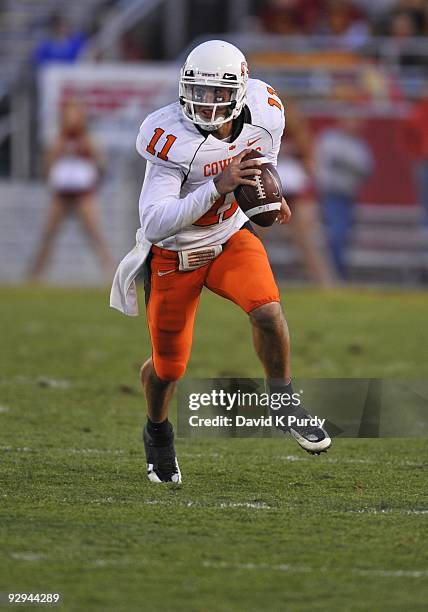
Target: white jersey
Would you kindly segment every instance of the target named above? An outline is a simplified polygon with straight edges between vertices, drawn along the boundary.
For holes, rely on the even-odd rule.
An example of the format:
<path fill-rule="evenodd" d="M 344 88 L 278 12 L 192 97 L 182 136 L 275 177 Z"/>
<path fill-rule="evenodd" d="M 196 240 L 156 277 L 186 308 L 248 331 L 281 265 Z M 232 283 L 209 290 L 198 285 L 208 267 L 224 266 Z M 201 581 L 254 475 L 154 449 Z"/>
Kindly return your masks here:
<path fill-rule="evenodd" d="M 181 250 L 223 244 L 249 220 L 238 206 L 232 193 L 222 197 L 217 191 L 213 179 L 228 166 L 234 157 L 247 148 L 257 149 L 276 166 L 284 125 L 284 111 L 275 91 L 261 80 L 249 79 L 246 106 L 243 111 L 245 119 L 239 134 L 233 135 L 231 142 L 219 140 L 210 133 L 201 133 L 193 123 L 184 117 L 178 102 L 169 105 L 149 115 L 141 126 L 136 143 L 137 150 L 147 161 L 146 173 L 139 203 L 141 227 L 146 239 L 153 244 L 166 249 Z"/>
<path fill-rule="evenodd" d="M 233 125 L 242 126 L 241 132 L 232 134 L 230 142 L 217 139 L 211 134 L 201 133 L 192 122 L 185 118 L 178 102 L 165 107 L 149 115 L 141 126 L 137 141 L 137 150 L 147 161 L 146 174 L 139 202 L 141 226 L 136 235 L 136 245 L 122 260 L 115 274 L 110 295 L 110 305 L 129 316 L 135 316 L 139 313 L 136 279 L 143 267 L 152 244 L 171 250 L 182 250 L 223 244 L 249 220 L 238 206 L 232 194 L 221 196 L 217 192 L 213 179 L 228 166 L 234 157 L 247 148 L 257 149 L 276 166 L 284 125 L 284 111 L 275 91 L 262 81 L 249 79 L 246 106 Z"/>

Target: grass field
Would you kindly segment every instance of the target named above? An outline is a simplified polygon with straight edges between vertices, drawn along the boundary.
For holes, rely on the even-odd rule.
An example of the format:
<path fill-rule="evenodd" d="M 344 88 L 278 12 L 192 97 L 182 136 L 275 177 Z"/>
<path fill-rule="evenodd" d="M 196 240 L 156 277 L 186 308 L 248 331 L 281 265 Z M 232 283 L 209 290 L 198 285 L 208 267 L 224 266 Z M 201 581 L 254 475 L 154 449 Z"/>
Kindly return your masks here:
<path fill-rule="evenodd" d="M 177 449 L 184 480 L 183 486 L 155 486 L 146 481 L 140 431 L 144 418 L 144 406 L 138 384 L 138 368 L 149 352 L 145 318 L 126 318 L 107 308 L 105 291 L 5 288 L 0 289 L 1 360 L 0 369 L 1 490 L 0 495 L 0 592 L 61 592 L 63 610 L 231 611 L 286 610 L 425 610 L 428 597 L 428 563 L 426 541 L 428 506 L 426 491 L 427 443 L 425 439 L 337 439 L 328 455 L 310 458 L 289 439 L 177 441 Z M 295 373 L 302 377 L 427 377 L 428 295 L 353 291 L 326 293 L 293 289 L 283 295 L 293 339 Z M 261 376 L 261 369 L 252 351 L 247 319 L 233 305 L 207 293 L 198 312 L 194 349 L 188 375 L 196 377 Z"/>

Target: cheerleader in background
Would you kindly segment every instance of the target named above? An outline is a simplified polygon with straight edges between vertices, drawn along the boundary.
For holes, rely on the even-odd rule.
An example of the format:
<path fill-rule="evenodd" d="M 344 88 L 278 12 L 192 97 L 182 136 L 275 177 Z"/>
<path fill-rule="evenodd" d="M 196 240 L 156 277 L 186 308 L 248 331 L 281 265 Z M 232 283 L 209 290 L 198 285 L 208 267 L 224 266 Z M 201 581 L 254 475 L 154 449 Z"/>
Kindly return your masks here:
<path fill-rule="evenodd" d="M 46 166 L 51 198 L 45 230 L 31 271 L 31 280 L 38 281 L 45 269 L 53 244 L 61 222 L 67 214 L 77 214 L 81 220 L 93 247 L 97 253 L 106 276 L 110 279 L 113 267 L 113 262 L 106 243 L 100 231 L 96 214 L 96 191 L 102 171 L 101 158 L 90 138 L 83 109 L 79 103 L 73 101 L 65 104 L 62 111 L 59 134 L 46 156 Z"/>

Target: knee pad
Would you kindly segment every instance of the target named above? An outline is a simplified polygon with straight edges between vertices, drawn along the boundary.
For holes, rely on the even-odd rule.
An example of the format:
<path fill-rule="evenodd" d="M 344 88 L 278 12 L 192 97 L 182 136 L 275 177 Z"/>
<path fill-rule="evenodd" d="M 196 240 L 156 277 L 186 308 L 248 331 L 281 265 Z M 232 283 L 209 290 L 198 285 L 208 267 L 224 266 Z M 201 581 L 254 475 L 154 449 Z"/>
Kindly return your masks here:
<path fill-rule="evenodd" d="M 169 360 L 165 358 L 158 358 L 154 357 L 154 369 L 157 376 L 162 380 L 167 381 L 174 382 L 179 380 L 184 374 L 188 363 L 181 361 L 175 361 Z"/>

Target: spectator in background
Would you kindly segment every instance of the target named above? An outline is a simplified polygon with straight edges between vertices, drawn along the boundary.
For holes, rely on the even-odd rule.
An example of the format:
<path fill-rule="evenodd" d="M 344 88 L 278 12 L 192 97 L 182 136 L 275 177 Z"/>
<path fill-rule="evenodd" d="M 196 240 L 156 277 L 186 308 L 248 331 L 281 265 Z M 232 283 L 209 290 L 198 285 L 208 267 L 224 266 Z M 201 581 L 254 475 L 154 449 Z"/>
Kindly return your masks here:
<path fill-rule="evenodd" d="M 413 67 L 422 66 L 426 61 L 424 54 L 418 53 L 413 44 L 413 39 L 418 35 L 417 24 L 414 14 L 406 10 L 401 9 L 391 15 L 390 28 L 390 35 L 394 42 L 395 52 L 399 58 L 399 62 L 402 66 Z"/>
<path fill-rule="evenodd" d="M 71 63 L 75 62 L 85 46 L 86 38 L 82 32 L 70 32 L 67 24 L 60 15 L 53 15 L 49 21 L 49 32 L 47 36 L 39 42 L 33 52 L 33 61 L 35 65 L 39 67 L 48 63 Z"/>
<path fill-rule="evenodd" d="M 397 0 L 353 0 L 353 5 L 357 8 L 361 9 L 368 17 L 371 23 L 375 24 L 380 22 L 385 19 L 396 6 L 397 4 Z"/>
<path fill-rule="evenodd" d="M 285 35 L 294 35 L 299 32 L 298 23 L 298 13 L 297 15 L 298 3 L 296 0 L 269 0 L 267 6 L 261 14 L 261 20 L 263 29 L 269 33 Z"/>
<path fill-rule="evenodd" d="M 366 43 L 369 31 L 369 25 L 364 11 L 349 0 L 268 0 L 268 2 L 263 2 L 259 12 L 262 27 L 266 32 L 285 35 L 327 35 L 340 37 L 342 43 L 349 48 L 359 47 Z"/>
<path fill-rule="evenodd" d="M 270 33 L 286 35 L 307 34 L 311 34 L 315 29 L 322 12 L 323 3 L 322 0 L 268 0 L 268 2 L 262 2 L 260 8 L 259 14 L 263 30 Z"/>
<path fill-rule="evenodd" d="M 426 0 L 401 0 L 399 4 L 399 12 L 402 13 L 407 14 L 413 23 L 413 31 L 415 36 L 423 36 L 426 32 L 426 24 L 428 4 Z"/>
<path fill-rule="evenodd" d="M 346 0 L 329 0 L 327 5 L 326 18 L 324 25 L 325 30 L 321 32 L 331 36 L 337 36 L 343 46 L 349 49 L 354 49 L 362 46 L 367 43 L 369 32 L 369 25 L 367 20 L 362 11 L 357 9 L 354 4 Z"/>
<path fill-rule="evenodd" d="M 391 36 L 398 41 L 403 41 L 416 35 L 416 31 L 414 21 L 409 13 L 405 11 L 400 11 L 395 13 L 391 16 L 390 31 Z"/>
<path fill-rule="evenodd" d="M 285 136 L 282 141 L 277 167 L 292 215 L 289 227 L 290 237 L 299 251 L 309 279 L 316 284 L 323 287 L 333 286 L 335 279 L 335 275 L 328 256 L 325 251 L 320 228 L 318 213 L 314 199 L 313 180 L 313 172 L 314 166 L 312 138 L 307 120 L 299 113 L 295 104 L 288 99 L 286 111 L 287 122 Z"/>
<path fill-rule="evenodd" d="M 418 198 L 423 207 L 423 217 L 424 227 L 428 234 L 428 96 L 426 96 L 415 104 L 408 118 L 404 123 L 403 138 L 403 142 L 406 150 L 410 155 L 414 161 L 415 171 L 418 189 Z"/>
<path fill-rule="evenodd" d="M 362 122 L 360 118 L 351 115 L 343 118 L 336 127 L 325 130 L 321 135 L 318 141 L 316 153 L 316 164 L 317 186 L 321 202 L 323 217 L 326 225 L 327 237 L 332 257 L 339 277 L 345 280 L 347 275 L 345 254 L 353 222 L 354 207 L 361 187 L 373 171 L 373 159 L 370 149 L 361 136 Z"/>
<path fill-rule="evenodd" d="M 84 113 L 81 105 L 76 102 L 69 102 L 64 105 L 61 117 L 59 135 L 47 153 L 46 160 L 48 182 L 52 195 L 46 226 L 38 252 L 35 258 L 30 277 L 34 282 L 39 280 L 46 266 L 57 231 L 61 222 L 67 214 L 74 213 L 79 215 L 95 250 L 97 251 L 107 277 L 110 281 L 113 264 L 109 251 L 99 229 L 95 211 L 95 194 L 102 166 L 100 157 L 91 140 L 87 127 Z"/>

